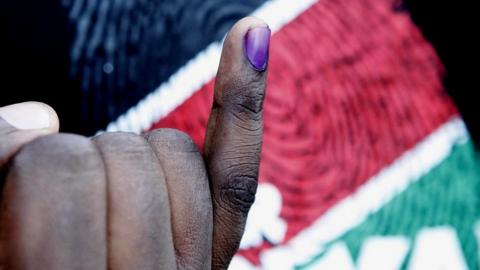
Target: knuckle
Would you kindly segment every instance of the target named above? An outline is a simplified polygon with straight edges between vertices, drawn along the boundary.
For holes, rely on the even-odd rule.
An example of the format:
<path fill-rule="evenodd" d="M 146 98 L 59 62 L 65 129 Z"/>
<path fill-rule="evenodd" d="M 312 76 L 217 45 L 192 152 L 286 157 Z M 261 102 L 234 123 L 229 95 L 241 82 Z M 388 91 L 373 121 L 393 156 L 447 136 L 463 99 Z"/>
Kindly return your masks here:
<path fill-rule="evenodd" d="M 166 128 L 158 129 L 149 132 L 144 135 L 149 144 L 156 149 L 165 148 L 172 151 L 179 152 L 199 152 L 197 146 L 190 137 L 185 133 L 179 130 Z"/>
<path fill-rule="evenodd" d="M 128 132 L 106 132 L 98 135 L 94 137 L 93 138 L 94 141 L 102 143 L 110 143 L 114 144 L 131 141 L 137 140 L 140 136 L 134 133 Z"/>
<path fill-rule="evenodd" d="M 250 116 L 257 117 L 262 111 L 264 98 L 264 94 L 258 91 L 249 91 L 243 90 L 238 94 L 231 99 L 234 104 L 234 108 L 240 112 L 247 114 Z"/>
<path fill-rule="evenodd" d="M 101 151 L 115 154 L 126 153 L 133 158 L 137 156 L 142 156 L 149 147 L 145 139 L 141 136 L 134 133 L 128 132 L 107 132 L 94 137 L 93 139 Z"/>
<path fill-rule="evenodd" d="M 55 134 L 41 137 L 24 146 L 13 159 L 12 164 L 12 170 L 19 172 L 20 171 L 28 175 L 35 175 L 39 174 L 46 175 L 58 175 L 69 179 L 68 175 L 87 175 L 93 172 L 97 172 L 103 169 L 103 163 L 102 163 L 97 150 L 91 141 L 85 137 L 68 134 Z M 79 179 L 77 176 L 75 179 Z"/>
<path fill-rule="evenodd" d="M 68 134 L 56 134 L 54 135 L 45 136 L 35 140 L 31 143 L 26 145 L 20 152 L 18 156 L 21 161 L 24 158 L 37 158 L 38 160 L 55 164 L 62 164 L 66 163 L 68 164 L 77 162 L 82 163 L 86 161 L 97 154 L 95 148 L 89 139 L 81 136 Z"/>
<path fill-rule="evenodd" d="M 226 105 L 230 107 L 228 111 L 230 111 L 234 116 L 242 121 L 260 121 L 262 116 L 263 106 L 265 95 L 263 88 L 263 83 L 258 80 L 254 80 L 245 84 L 239 83 L 233 83 L 232 91 L 226 91 L 231 95 L 226 99 L 229 101 Z"/>
<path fill-rule="evenodd" d="M 221 201 L 223 205 L 235 212 L 239 212 L 246 216 L 252 204 L 254 203 L 257 186 L 257 176 L 250 174 L 244 174 L 234 173 L 236 174 L 227 175 L 226 178 L 225 184 L 220 186 L 219 195 Z"/>

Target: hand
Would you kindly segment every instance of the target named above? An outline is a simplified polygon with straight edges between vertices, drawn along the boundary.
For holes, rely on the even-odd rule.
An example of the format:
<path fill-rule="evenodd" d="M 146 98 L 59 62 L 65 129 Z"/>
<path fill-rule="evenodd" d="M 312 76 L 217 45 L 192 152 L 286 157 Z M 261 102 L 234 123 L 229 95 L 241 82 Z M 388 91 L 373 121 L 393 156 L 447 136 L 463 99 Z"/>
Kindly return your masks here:
<path fill-rule="evenodd" d="M 105 133 L 90 139 L 76 135 L 58 133 L 58 119 L 54 111 L 45 104 L 28 102 L 0 108 L 0 179 L 3 183 L 0 214 L 0 269 L 225 269 L 238 248 L 249 209 L 254 200 L 256 190 L 262 140 L 262 110 L 265 91 L 266 67 L 269 31 L 265 23 L 255 18 L 245 18 L 237 23 L 227 36 L 216 81 L 214 102 L 207 129 L 205 144 L 205 157 L 201 155 L 189 137 L 179 131 L 168 129 L 155 130 L 142 135 L 126 133 Z"/>

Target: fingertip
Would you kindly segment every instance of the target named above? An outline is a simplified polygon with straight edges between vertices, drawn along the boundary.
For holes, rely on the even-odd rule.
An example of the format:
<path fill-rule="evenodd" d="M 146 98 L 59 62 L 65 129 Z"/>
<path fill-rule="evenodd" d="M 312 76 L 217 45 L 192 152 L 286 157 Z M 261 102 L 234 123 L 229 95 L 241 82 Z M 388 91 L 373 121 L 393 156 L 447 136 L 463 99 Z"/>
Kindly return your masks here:
<path fill-rule="evenodd" d="M 271 31 L 266 22 L 256 17 L 245 17 L 233 25 L 224 42 L 221 62 L 220 64 L 218 76 L 224 75 L 229 72 L 238 72 L 243 69 L 248 67 L 251 71 L 261 72 L 265 71 L 268 60 L 268 51 Z"/>
<path fill-rule="evenodd" d="M 237 43 L 241 43 L 249 30 L 255 28 L 269 28 L 268 24 L 266 22 L 259 18 L 251 16 L 249 16 L 241 19 L 234 24 L 227 35 L 226 41 Z"/>
<path fill-rule="evenodd" d="M 221 59 L 216 79 L 215 88 L 215 104 L 221 105 L 239 95 L 242 96 L 264 96 L 268 64 L 270 39 L 271 32 L 266 22 L 256 17 L 245 17 L 233 25 L 224 42 Z"/>

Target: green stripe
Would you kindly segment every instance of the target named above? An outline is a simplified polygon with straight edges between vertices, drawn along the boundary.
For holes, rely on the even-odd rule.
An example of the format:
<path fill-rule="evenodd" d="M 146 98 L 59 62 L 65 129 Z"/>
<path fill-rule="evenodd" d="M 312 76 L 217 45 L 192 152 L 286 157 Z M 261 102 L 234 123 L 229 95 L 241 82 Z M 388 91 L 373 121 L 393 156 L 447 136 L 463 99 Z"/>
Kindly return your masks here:
<path fill-rule="evenodd" d="M 465 259 L 470 269 L 478 269 L 477 252 L 477 245 L 473 229 L 476 221 L 480 220 L 480 205 L 477 194 L 480 190 L 480 178 L 478 172 L 479 164 L 475 158 L 475 153 L 471 141 L 465 144 L 456 146 L 449 157 L 433 170 L 389 202 L 386 206 L 376 213 L 372 214 L 364 223 L 348 232 L 328 246 L 342 241 L 347 245 L 352 257 L 356 262 L 361 246 L 367 238 L 373 236 L 405 236 L 413 241 L 419 230 L 423 228 L 447 225 L 455 229 L 459 238 Z M 325 253 L 318 255 L 309 262 L 297 268 L 301 269 L 306 268 L 322 258 Z M 405 269 L 411 253 L 411 249 L 403 265 L 402 269 Z"/>

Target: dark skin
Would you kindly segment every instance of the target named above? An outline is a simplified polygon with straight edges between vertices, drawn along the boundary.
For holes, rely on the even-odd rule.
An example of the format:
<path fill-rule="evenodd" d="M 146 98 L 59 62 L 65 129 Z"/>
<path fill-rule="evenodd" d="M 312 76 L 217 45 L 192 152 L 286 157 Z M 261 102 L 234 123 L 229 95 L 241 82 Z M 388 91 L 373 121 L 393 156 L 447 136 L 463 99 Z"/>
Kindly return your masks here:
<path fill-rule="evenodd" d="M 265 89 L 266 71 L 258 72 L 250 67 L 243 53 L 243 39 L 248 29 L 266 25 L 262 21 L 249 17 L 238 22 L 229 33 L 225 42 L 215 85 L 214 103 L 207 128 L 204 155 L 200 153 L 188 135 L 172 129 L 161 129 L 138 135 L 127 133 L 107 133 L 91 138 L 75 135 L 58 133 L 58 119 L 51 108 L 49 127 L 37 129 L 18 129 L 9 121 L 16 107 L 0 108 L 0 166 L 4 183 L 1 199 L 0 226 L 0 269 L 226 269 L 239 245 L 249 209 L 254 200 L 256 190 L 262 140 L 262 112 Z"/>

